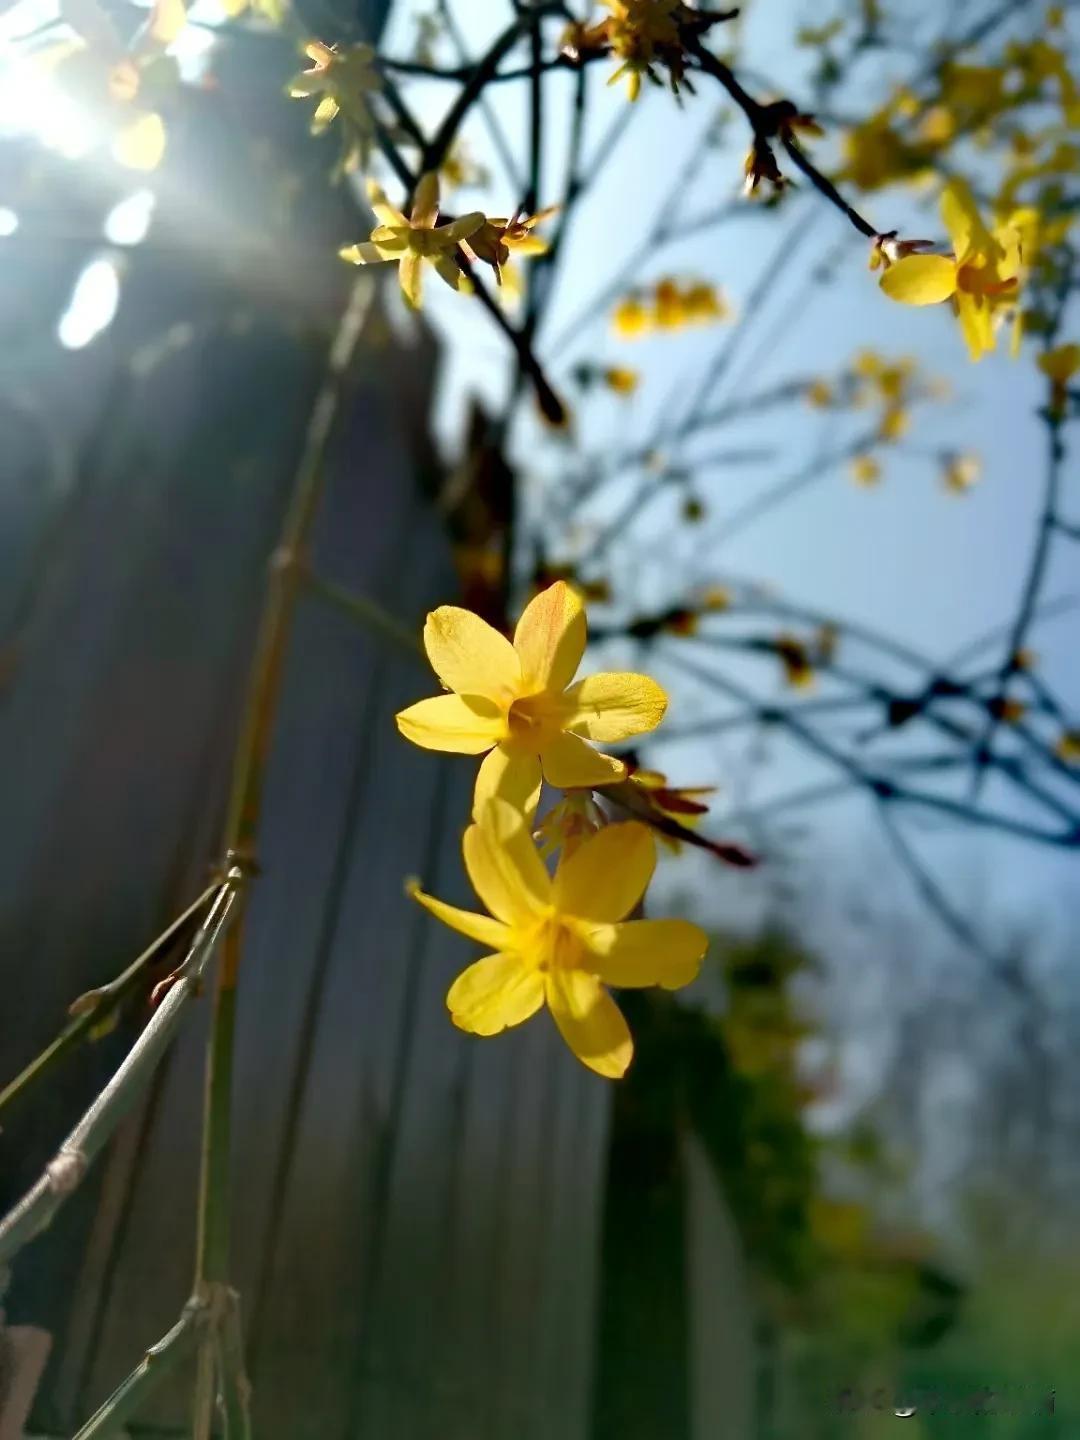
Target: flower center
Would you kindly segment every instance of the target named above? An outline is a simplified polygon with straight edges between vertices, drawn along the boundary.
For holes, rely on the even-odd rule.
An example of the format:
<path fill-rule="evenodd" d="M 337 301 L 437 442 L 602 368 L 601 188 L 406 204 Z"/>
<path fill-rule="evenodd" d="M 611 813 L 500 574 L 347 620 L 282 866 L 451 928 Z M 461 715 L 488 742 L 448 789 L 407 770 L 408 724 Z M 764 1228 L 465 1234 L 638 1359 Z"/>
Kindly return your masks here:
<path fill-rule="evenodd" d="M 572 969 L 581 968 L 582 946 L 578 937 L 558 914 L 554 913 L 539 922 L 529 942 L 529 951 L 537 968 L 543 973 L 558 969 Z"/>
<path fill-rule="evenodd" d="M 516 699 L 510 706 L 508 718 L 511 737 L 531 745 L 540 745 L 561 731 L 561 720 L 558 708 L 549 695 L 541 694 Z"/>

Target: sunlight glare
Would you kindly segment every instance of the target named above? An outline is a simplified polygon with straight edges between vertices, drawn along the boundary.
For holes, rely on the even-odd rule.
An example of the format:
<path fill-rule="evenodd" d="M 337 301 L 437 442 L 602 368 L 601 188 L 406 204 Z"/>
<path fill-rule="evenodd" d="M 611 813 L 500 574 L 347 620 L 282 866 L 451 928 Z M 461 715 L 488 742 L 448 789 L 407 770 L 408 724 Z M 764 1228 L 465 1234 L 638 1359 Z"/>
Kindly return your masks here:
<path fill-rule="evenodd" d="M 156 198 L 153 191 L 143 188 L 123 198 L 106 215 L 103 228 L 104 237 L 112 244 L 127 246 L 137 245 L 145 239 L 150 229 Z"/>
<path fill-rule="evenodd" d="M 120 275 L 117 265 L 110 258 L 98 258 L 87 264 L 77 278 L 67 310 L 60 319 L 57 332 L 61 345 L 71 350 L 84 348 L 111 323 L 117 311 L 120 292 Z"/>

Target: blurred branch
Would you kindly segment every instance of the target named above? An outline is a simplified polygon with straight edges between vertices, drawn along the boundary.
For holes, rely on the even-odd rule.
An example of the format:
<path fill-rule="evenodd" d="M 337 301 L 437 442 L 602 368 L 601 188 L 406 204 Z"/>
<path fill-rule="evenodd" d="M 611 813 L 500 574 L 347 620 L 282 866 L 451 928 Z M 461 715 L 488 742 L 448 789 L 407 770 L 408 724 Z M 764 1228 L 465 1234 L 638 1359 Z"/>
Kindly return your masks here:
<path fill-rule="evenodd" d="M 206 908 L 219 889 L 219 881 L 212 885 L 162 932 L 123 972 L 111 981 L 77 998 L 69 1008 L 70 1021 L 51 1043 L 0 1092 L 0 1116 L 16 1100 L 50 1072 L 67 1051 L 105 1023 L 128 995 L 132 993 L 150 965 Z"/>
<path fill-rule="evenodd" d="M 411 654 L 423 656 L 416 628 L 405 626 L 376 602 L 364 595 L 347 589 L 310 571 L 304 575 L 305 588 L 314 596 L 326 602 L 353 621 L 383 636 Z"/>
<path fill-rule="evenodd" d="M 6 1263 L 50 1222 L 58 1210 L 82 1182 L 90 1166 L 141 1091 L 149 1081 L 179 1029 L 188 1005 L 196 998 L 205 969 L 226 928 L 244 881 L 244 871 L 236 864 L 230 868 L 180 967 L 170 977 L 162 1000 L 120 1067 L 57 1151 L 38 1181 L 0 1222 L 0 1265 Z"/>

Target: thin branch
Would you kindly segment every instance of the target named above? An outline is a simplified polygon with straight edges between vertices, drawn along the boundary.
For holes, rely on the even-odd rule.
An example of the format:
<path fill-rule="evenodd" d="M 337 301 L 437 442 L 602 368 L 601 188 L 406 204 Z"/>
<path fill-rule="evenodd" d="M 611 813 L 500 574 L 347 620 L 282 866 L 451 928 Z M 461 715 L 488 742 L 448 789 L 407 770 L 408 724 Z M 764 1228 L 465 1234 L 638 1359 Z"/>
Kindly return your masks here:
<path fill-rule="evenodd" d="M 37 1182 L 0 1222 L 0 1265 L 4 1264 L 51 1222 L 57 1211 L 82 1182 L 90 1166 L 155 1071 L 181 1025 L 186 1009 L 198 994 L 202 975 L 226 927 L 245 879 L 242 867 L 232 866 L 226 876 L 183 961 L 172 978 L 162 1000 L 120 1067 L 56 1152 Z"/>
<path fill-rule="evenodd" d="M 418 637 L 418 630 L 407 627 L 386 611 L 382 606 L 365 595 L 347 589 L 312 572 L 308 572 L 304 578 L 305 588 L 312 595 L 326 602 L 353 621 L 385 637 L 415 656 L 423 654 Z"/>
<path fill-rule="evenodd" d="M 215 882 L 179 916 L 119 975 L 109 982 L 79 997 L 68 1009 L 72 1019 L 44 1051 L 26 1066 L 0 1093 L 0 1115 L 20 1096 L 51 1071 L 66 1052 L 102 1024 L 134 989 L 148 967 L 189 924 L 205 909 L 219 889 L 220 882 Z"/>
<path fill-rule="evenodd" d="M 209 1308 L 203 1300 L 193 1299 L 188 1302 L 176 1323 L 162 1339 L 148 1349 L 141 1363 L 116 1389 L 98 1410 L 77 1432 L 74 1440 L 109 1440 L 123 1433 L 127 1422 L 134 1418 L 158 1387 L 192 1352 L 207 1322 Z"/>

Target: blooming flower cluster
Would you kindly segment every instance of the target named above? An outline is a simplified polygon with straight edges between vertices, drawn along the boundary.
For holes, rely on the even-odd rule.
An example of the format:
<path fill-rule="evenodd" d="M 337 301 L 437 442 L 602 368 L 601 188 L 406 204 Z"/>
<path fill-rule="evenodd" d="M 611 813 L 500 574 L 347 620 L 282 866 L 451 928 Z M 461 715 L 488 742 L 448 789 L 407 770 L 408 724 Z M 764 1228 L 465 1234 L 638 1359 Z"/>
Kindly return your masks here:
<path fill-rule="evenodd" d="M 1021 232 L 1013 225 L 986 226 L 967 185 L 955 179 L 944 190 L 941 203 L 942 218 L 954 247 L 951 255 L 908 253 L 886 267 L 879 282 L 889 298 L 911 305 L 928 305 L 951 301 L 973 361 L 995 348 L 997 328 L 1004 317 L 1020 318 L 1018 298 L 1022 268 Z"/>
<path fill-rule="evenodd" d="M 587 639 L 582 600 L 568 584 L 558 580 L 529 602 L 510 641 L 471 611 L 445 605 L 428 615 L 424 633 L 425 650 L 447 693 L 412 704 L 396 716 L 400 733 L 422 748 L 485 756 L 477 774 L 472 819 L 462 841 L 466 870 L 489 915 L 461 911 L 414 888 L 414 897 L 438 918 L 492 951 L 463 972 L 451 987 L 446 1001 L 455 1025 L 488 1036 L 526 1020 L 546 1003 L 568 1045 L 583 1063 L 606 1078 L 624 1074 L 634 1050 L 626 1023 L 605 987 L 683 986 L 695 978 L 707 945 L 705 933 L 688 921 L 629 919 L 644 895 L 656 863 L 651 827 L 637 819 L 611 824 L 591 793 L 633 778 L 627 763 L 595 749 L 590 742 L 611 743 L 656 729 L 668 704 L 663 689 L 647 675 L 603 672 L 575 680 Z M 561 852 L 551 876 L 531 835 L 543 781 L 568 793 L 542 824 L 543 853 Z M 692 793 L 663 788 L 656 813 L 697 818 L 703 808 Z"/>
<path fill-rule="evenodd" d="M 720 288 L 706 281 L 664 277 L 647 290 L 633 290 L 620 300 L 612 313 L 611 322 L 615 334 L 625 340 L 637 339 L 652 331 L 669 332 L 694 326 L 729 321 L 733 315 L 732 308 Z"/>
<path fill-rule="evenodd" d="M 524 256 L 544 253 L 546 242 L 532 233 L 536 225 L 555 211 L 549 210 L 530 216 L 491 218 L 476 210 L 439 225 L 440 190 L 438 173 L 426 172 L 418 183 L 409 217 L 394 207 L 376 181 L 368 181 L 368 197 L 379 224 L 367 240 L 340 249 L 341 258 L 353 264 L 364 265 L 392 261 L 398 264 L 400 286 L 409 304 L 417 309 L 421 306 L 423 266 L 426 261 L 453 290 L 466 290 L 469 282 L 462 266 L 467 261 L 483 261 L 491 266 L 500 284 L 504 267 L 512 251 Z"/>
<path fill-rule="evenodd" d="M 834 380 L 819 376 L 806 385 L 803 393 L 808 404 L 817 409 L 862 411 L 872 408 L 878 412 L 876 430 L 864 438 L 863 447 L 849 459 L 849 473 L 856 484 L 867 488 L 875 486 L 883 477 L 883 465 L 875 449 L 896 444 L 909 434 L 913 421 L 913 409 L 918 403 L 945 398 L 949 392 L 947 385 L 938 378 L 922 373 L 914 357 L 905 355 L 890 359 L 871 349 L 857 351 L 848 365 Z"/>
<path fill-rule="evenodd" d="M 311 123 L 312 134 L 322 133 L 339 116 L 348 132 L 345 168 L 366 167 L 369 162 L 376 132 L 376 118 L 372 106 L 373 97 L 382 89 L 382 81 L 375 65 L 375 50 L 367 44 L 359 44 L 343 47 L 332 47 L 313 39 L 303 48 L 312 65 L 292 78 L 287 88 L 292 98 L 313 98 L 317 100 Z"/>
<path fill-rule="evenodd" d="M 562 47 L 565 54 L 575 59 L 588 54 L 613 54 L 620 63 L 610 78 L 609 85 L 625 77 L 630 101 L 638 99 L 644 79 L 662 86 L 658 66 L 667 71 L 672 91 L 678 96 L 681 85 L 692 92 L 693 88 L 687 79 L 686 46 L 688 39 L 702 35 L 722 17 L 699 11 L 679 0 L 601 0 L 609 15 L 597 23 L 573 22 L 564 33 Z"/>

